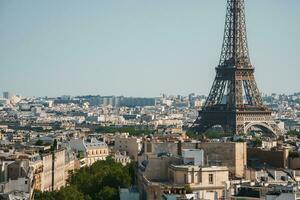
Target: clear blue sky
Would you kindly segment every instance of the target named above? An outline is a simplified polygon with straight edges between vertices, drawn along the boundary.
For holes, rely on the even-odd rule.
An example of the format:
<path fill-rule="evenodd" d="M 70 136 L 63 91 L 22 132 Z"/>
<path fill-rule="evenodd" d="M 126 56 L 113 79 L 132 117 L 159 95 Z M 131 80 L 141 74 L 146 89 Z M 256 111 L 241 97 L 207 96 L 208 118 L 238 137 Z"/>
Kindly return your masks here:
<path fill-rule="evenodd" d="M 186 94 L 193 92 L 200 94 L 208 93 L 215 75 L 214 67 L 218 64 L 222 41 L 225 13 L 225 0 L 87 0 L 0 0 L 0 91 L 9 91 L 27 96 L 56 96 L 64 94 L 77 95 L 89 94 L 139 96 L 157 96 L 162 93 L 175 94 Z M 246 7 L 248 37 L 251 60 L 256 70 L 255 74 L 260 90 L 264 93 L 288 93 L 300 91 L 300 21 L 300 0 L 246 0 Z"/>

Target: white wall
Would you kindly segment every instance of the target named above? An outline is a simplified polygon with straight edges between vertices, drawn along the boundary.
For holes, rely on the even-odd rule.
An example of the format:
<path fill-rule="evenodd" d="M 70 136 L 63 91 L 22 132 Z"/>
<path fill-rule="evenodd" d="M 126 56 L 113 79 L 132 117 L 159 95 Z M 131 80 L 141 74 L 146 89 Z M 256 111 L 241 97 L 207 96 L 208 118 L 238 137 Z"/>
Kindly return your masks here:
<path fill-rule="evenodd" d="M 190 161 L 194 161 L 194 165 L 199 166 L 203 166 L 204 164 L 204 151 L 201 149 L 183 149 L 182 152 L 182 156 L 184 160 L 185 165 L 186 164 L 190 162 Z"/>

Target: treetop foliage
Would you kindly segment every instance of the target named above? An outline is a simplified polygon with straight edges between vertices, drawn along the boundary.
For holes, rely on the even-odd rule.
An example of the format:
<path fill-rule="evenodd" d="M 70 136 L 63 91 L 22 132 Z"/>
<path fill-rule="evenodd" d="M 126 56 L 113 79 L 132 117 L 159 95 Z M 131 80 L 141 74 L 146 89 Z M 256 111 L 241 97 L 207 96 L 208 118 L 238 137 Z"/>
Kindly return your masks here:
<path fill-rule="evenodd" d="M 121 163 L 116 163 L 113 159 L 109 157 L 104 161 L 99 161 L 95 162 L 92 166 L 88 167 L 83 167 L 71 174 L 71 176 L 68 181 L 68 186 L 63 188 L 58 191 L 50 192 L 37 192 L 35 196 L 35 200 L 76 200 L 119 200 L 119 195 L 118 188 L 126 188 L 131 186 L 133 182 L 133 171 L 134 163 L 128 165 L 124 167 Z"/>

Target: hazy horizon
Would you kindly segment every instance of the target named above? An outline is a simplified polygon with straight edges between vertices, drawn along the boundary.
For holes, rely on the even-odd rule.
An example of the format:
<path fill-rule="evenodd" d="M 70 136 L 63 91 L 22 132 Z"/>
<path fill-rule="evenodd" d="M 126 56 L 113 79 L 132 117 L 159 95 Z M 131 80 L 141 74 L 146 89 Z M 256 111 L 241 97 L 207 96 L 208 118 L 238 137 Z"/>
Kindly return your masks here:
<path fill-rule="evenodd" d="M 179 93 L 177 94 L 162 93 L 157 95 L 151 96 L 140 96 L 134 95 L 136 96 L 131 95 L 113 94 L 75 94 L 71 95 L 69 94 L 51 95 L 43 95 L 39 96 L 35 95 L 24 95 L 16 93 L 15 93 L 12 91 L 0 91 L 0 98 L 2 98 L 3 92 L 10 92 L 10 94 L 19 96 L 23 98 L 54 98 L 66 96 L 74 97 L 91 96 L 99 96 L 106 97 L 113 96 L 117 97 L 124 96 L 122 97 L 141 98 L 157 98 L 163 96 L 161 95 L 174 96 L 179 96 L 177 95 L 184 96 L 188 96 L 188 95 L 193 93 L 197 96 L 202 96 L 202 95 L 207 97 L 208 96 L 208 92 L 207 94 L 202 94 L 193 92 L 186 94 Z M 262 96 L 266 96 L 265 95 L 269 96 L 273 94 L 280 95 L 291 95 L 295 94 L 300 93 L 300 91 L 294 91 L 296 92 L 286 93 L 262 93 Z"/>
<path fill-rule="evenodd" d="M 0 92 L 7 91 L 24 96 L 34 96 L 89 95 L 116 95 L 150 97 L 156 97 L 163 93 L 170 94 L 186 94 L 193 93 L 207 95 L 210 89 L 215 76 L 215 68 L 218 63 L 222 44 L 225 16 L 226 1 L 215 0 L 205 1 L 194 0 L 184 1 L 177 0 L 151 1 L 129 0 L 125 2 L 120 0 L 112 1 L 49 0 L 41 1 L 31 0 L 23 1 L 12 0 L 0 2 Z M 300 0 L 252 0 L 246 2 L 246 18 L 251 62 L 255 68 L 255 76 L 261 93 L 282 93 L 289 94 L 299 92 L 300 78 L 300 65 L 299 54 L 300 39 L 299 12 Z"/>

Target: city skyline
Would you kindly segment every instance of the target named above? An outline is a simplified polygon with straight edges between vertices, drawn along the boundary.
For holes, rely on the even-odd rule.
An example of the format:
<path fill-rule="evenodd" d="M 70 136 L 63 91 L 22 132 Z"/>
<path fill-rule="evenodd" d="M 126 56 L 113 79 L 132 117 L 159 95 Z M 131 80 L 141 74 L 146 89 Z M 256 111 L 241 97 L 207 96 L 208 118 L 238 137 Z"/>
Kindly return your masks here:
<path fill-rule="evenodd" d="M 299 65 L 300 25 L 299 0 L 212 0 L 208 1 L 200 0 L 155 0 L 151 1 L 129 0 L 102 1 L 98 0 L 30 0 L 22 1 L 0 1 L 0 125 L 0 199 L 49 200 L 185 200 L 227 200 L 254 199 L 267 200 L 274 199 L 300 200 L 300 114 Z"/>
<path fill-rule="evenodd" d="M 215 73 L 214 68 L 218 64 L 221 48 L 225 11 L 225 1 L 214 0 L 209 2 L 191 1 L 189 5 L 178 1 L 150 2 L 141 2 L 133 1 L 113 3 L 109 2 L 91 1 L 87 4 L 76 1 L 66 1 L 53 3 L 28 1 L 24 2 L 11 1 L 0 3 L 0 21 L 3 25 L 0 32 L 0 58 L 1 86 L 0 91 L 9 91 L 26 96 L 59 96 L 64 94 L 75 95 L 94 94 L 136 96 L 158 96 L 163 93 L 174 94 L 185 94 L 192 93 L 208 95 Z M 297 92 L 300 81 L 297 76 L 300 72 L 299 66 L 300 62 L 297 58 L 300 28 L 295 25 L 300 16 L 296 8 L 300 6 L 300 1 L 289 0 L 289 4 L 276 0 L 267 0 L 263 2 L 258 0 L 246 1 L 247 27 L 251 61 L 256 69 L 255 76 L 262 93 L 290 93 Z"/>

